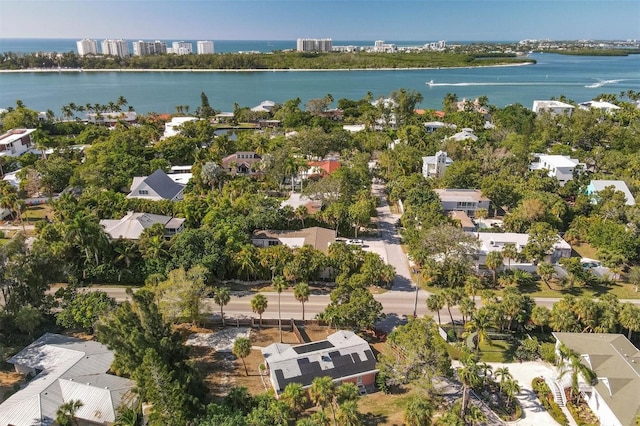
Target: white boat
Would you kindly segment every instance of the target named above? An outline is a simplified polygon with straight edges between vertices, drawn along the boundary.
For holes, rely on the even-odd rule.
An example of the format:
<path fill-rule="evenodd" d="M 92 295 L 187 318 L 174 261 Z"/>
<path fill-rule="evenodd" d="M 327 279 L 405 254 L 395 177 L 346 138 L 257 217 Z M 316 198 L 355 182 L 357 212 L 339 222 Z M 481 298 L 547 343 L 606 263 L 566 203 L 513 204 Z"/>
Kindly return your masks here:
<path fill-rule="evenodd" d="M 425 83 L 429 86 L 433 86 L 434 84 L 434 80 L 431 80 Z"/>

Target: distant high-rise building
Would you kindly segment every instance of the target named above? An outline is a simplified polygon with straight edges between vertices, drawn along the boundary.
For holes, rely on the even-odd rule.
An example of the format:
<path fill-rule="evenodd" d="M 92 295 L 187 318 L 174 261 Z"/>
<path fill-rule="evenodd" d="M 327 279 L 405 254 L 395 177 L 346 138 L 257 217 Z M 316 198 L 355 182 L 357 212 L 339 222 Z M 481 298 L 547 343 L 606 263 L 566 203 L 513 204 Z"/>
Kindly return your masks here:
<path fill-rule="evenodd" d="M 79 56 L 92 55 L 98 55 L 98 45 L 96 40 L 90 39 L 84 39 L 76 42 L 77 46 L 78 54 Z"/>
<path fill-rule="evenodd" d="M 332 51 L 332 39 L 306 39 L 299 38 L 297 41 L 297 51 L 302 52 L 314 52 L 312 51 L 321 52 L 328 52 Z"/>
<path fill-rule="evenodd" d="M 112 39 L 106 39 L 101 42 L 102 54 L 104 55 L 108 55 L 121 57 L 125 57 L 130 55 L 127 43 L 125 40 L 121 39 L 116 40 Z"/>
<path fill-rule="evenodd" d="M 149 42 L 140 40 L 141 41 L 133 42 L 133 55 L 136 56 L 167 54 L 167 44 L 158 40 L 151 42 L 150 40 Z"/>
<path fill-rule="evenodd" d="M 178 41 L 180 42 L 173 42 L 172 45 L 171 53 L 178 55 L 185 55 L 192 54 L 193 52 L 192 47 L 192 43 L 187 42 L 183 41 Z"/>
<path fill-rule="evenodd" d="M 204 54 L 213 54 L 214 52 L 214 42 L 212 41 L 197 41 L 197 54 L 201 55 Z"/>

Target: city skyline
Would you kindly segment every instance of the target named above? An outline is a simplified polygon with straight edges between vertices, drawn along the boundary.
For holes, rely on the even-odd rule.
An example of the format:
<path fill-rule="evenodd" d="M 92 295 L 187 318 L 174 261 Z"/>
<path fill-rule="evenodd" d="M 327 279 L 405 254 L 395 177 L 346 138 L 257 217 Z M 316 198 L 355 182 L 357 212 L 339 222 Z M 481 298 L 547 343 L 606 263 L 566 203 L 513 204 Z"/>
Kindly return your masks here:
<path fill-rule="evenodd" d="M 75 0 L 0 0 L 0 38 L 86 38 L 240 40 L 294 40 L 298 38 L 331 38 L 335 40 L 440 40 L 497 41 L 531 39 L 573 40 L 582 39 L 640 39 L 640 2 L 633 0 L 600 1 L 592 0 L 549 1 L 545 0 L 493 0 L 485 1 L 453 0 L 443 1 L 371 0 L 310 0 L 306 1 L 280 0 L 207 0 L 107 0 L 97 1 Z M 29 25 L 23 25 L 27 17 Z"/>

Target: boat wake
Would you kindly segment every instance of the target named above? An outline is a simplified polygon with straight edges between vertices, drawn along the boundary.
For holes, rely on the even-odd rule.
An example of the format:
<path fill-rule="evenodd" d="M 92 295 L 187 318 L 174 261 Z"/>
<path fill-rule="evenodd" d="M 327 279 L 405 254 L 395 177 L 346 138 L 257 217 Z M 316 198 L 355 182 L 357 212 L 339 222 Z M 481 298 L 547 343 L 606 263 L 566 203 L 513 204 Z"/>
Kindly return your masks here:
<path fill-rule="evenodd" d="M 598 82 L 585 85 L 584 87 L 587 88 L 598 88 L 608 84 L 615 84 L 620 82 L 624 80 L 599 80 Z"/>
<path fill-rule="evenodd" d="M 571 85 L 570 83 L 566 83 L 534 82 L 471 82 L 449 83 L 436 83 L 432 80 L 426 83 L 430 87 L 461 86 L 564 86 Z M 578 82 L 576 85 L 580 85 Z"/>

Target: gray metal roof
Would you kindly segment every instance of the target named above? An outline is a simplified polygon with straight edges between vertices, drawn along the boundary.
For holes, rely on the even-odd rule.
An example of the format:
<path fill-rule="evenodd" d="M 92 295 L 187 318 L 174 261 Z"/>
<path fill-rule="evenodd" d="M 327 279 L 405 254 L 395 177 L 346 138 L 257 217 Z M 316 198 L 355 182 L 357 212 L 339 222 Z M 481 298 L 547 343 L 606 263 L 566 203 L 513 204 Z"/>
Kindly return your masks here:
<path fill-rule="evenodd" d="M 0 425 L 30 426 L 37 425 L 47 426 L 53 423 L 57 410 L 61 404 L 72 399 L 80 399 L 84 405 L 78 413 L 78 417 L 95 422 L 112 422 L 115 417 L 115 410 L 123 402 L 132 403 L 130 392 L 134 385 L 133 381 L 107 374 L 113 360 L 113 353 L 106 346 L 94 341 L 87 341 L 71 337 L 47 333 L 14 356 L 8 361 L 17 367 L 35 369 L 38 374 L 21 390 L 11 396 L 0 405 Z"/>
<path fill-rule="evenodd" d="M 131 192 L 134 193 L 139 185 L 143 183 L 147 185 L 159 196 L 164 199 L 171 200 L 173 199 L 183 190 L 184 186 L 175 182 L 162 170 L 160 168 L 150 175 L 141 179 L 135 177 L 131 188 Z"/>

